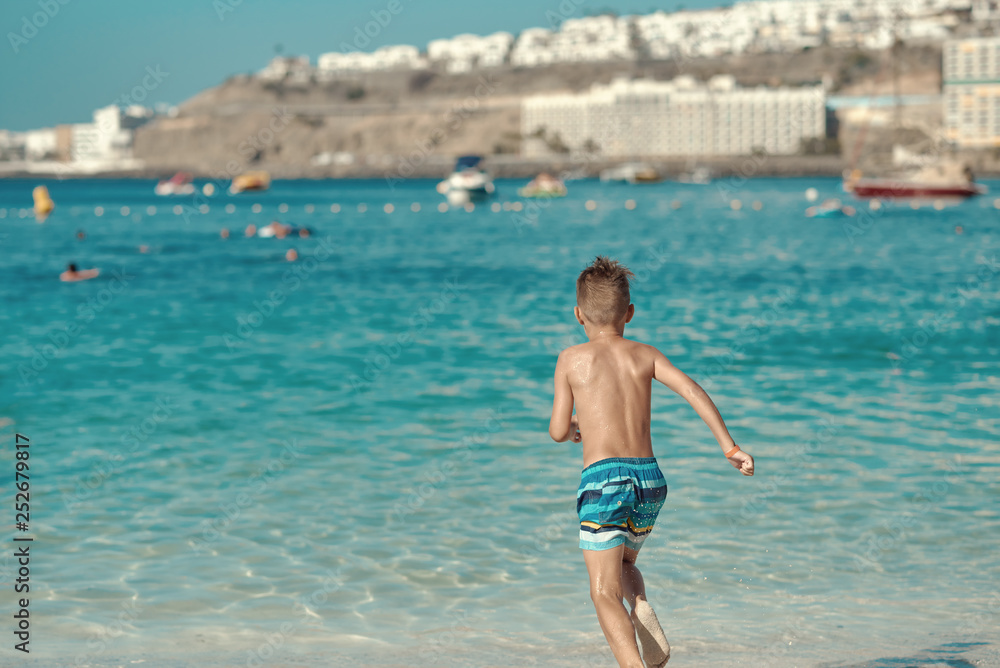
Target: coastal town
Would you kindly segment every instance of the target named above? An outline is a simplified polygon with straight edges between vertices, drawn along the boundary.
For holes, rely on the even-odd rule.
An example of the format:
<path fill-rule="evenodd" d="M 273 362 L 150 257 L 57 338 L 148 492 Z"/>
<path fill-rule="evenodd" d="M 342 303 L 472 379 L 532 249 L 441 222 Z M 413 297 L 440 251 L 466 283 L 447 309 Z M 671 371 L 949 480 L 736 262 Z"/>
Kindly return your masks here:
<path fill-rule="evenodd" d="M 881 155 L 912 156 L 930 148 L 964 151 L 980 170 L 1000 169 L 991 152 L 1000 145 L 1000 51 L 1000 37 L 989 37 L 1000 24 L 1000 3 L 995 0 L 890 0 L 872 4 L 847 0 L 755 0 L 717 9 L 629 16 L 579 16 L 580 8 L 568 0 L 545 15 L 548 26 L 481 36 L 466 34 L 431 41 L 423 48 L 398 44 L 365 51 L 386 18 L 373 10 L 371 25 L 358 25 L 351 40 L 315 57 L 279 55 L 254 75 L 240 75 L 179 105 L 144 106 L 145 89 L 94 111 L 93 121 L 18 132 L 0 130 L 0 174 L 146 174 L 182 169 L 209 174 L 228 162 L 236 147 L 276 113 L 295 118 L 279 142 L 259 146 L 238 172 L 251 164 L 292 176 L 345 176 L 399 171 L 407 156 L 451 114 L 463 122 L 437 139 L 406 172 L 436 174 L 457 154 L 471 152 L 495 156 L 496 165 L 569 161 L 584 153 L 593 162 L 637 159 L 690 162 L 756 154 L 811 158 L 836 171 L 860 158 L 851 154 L 859 133 L 880 146 Z M 806 58 L 819 53 L 824 67 L 790 75 L 790 68 L 761 70 L 764 65 Z M 829 66 L 827 54 L 836 54 L 840 66 Z M 909 142 L 899 141 L 900 130 L 910 129 Z"/>

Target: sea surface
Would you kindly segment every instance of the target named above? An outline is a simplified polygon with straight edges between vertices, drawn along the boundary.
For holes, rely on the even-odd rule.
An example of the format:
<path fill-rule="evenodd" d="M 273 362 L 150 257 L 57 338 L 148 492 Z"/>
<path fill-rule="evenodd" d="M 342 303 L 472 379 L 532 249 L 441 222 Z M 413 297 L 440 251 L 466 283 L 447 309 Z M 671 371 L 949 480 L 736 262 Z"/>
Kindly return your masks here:
<path fill-rule="evenodd" d="M 633 269 L 636 314 L 626 334 L 655 345 L 711 393 L 736 440 L 757 459 L 754 478 L 738 475 L 690 406 L 662 386 L 654 389 L 653 446 L 670 487 L 667 502 L 639 560 L 650 596 L 674 648 L 671 666 L 1000 666 L 1000 215 L 992 194 L 945 210 L 893 206 L 851 218 L 807 219 L 805 189 L 843 197 L 832 179 L 725 179 L 706 186 L 663 183 L 641 187 L 572 180 L 567 198 L 533 205 L 515 196 L 522 181 L 499 181 L 497 203 L 440 211 L 434 181 L 276 181 L 268 193 L 162 198 L 143 180 L 0 180 L 0 476 L 4 481 L 0 664 L 52 666 L 349 666 L 614 666 L 597 622 L 577 541 L 575 496 L 582 460 L 579 445 L 552 443 L 547 434 L 555 356 L 584 337 L 572 315 L 575 276 L 598 254 L 614 255 Z M 13 650 L 15 536 L 30 537 L 30 656 Z M 14 529 L 15 432 L 29 437 L 30 519 L 27 532 Z M 309 238 L 246 238 L 243 229 L 276 220 L 312 229 Z M 47 183 L 57 209 L 42 225 L 30 213 L 32 186 Z M 63 284 L 57 277 L 69 262 L 102 270 L 96 280 Z"/>

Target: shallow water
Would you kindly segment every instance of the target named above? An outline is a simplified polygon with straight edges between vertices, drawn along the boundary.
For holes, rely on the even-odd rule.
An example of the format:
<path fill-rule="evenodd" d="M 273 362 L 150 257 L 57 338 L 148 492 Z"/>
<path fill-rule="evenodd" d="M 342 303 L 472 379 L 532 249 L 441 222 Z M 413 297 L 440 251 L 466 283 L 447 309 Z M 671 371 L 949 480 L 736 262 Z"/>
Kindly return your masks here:
<path fill-rule="evenodd" d="M 837 196 L 834 180 L 759 180 L 702 187 L 665 184 L 635 187 L 571 181 L 570 196 L 527 211 L 440 211 L 432 182 L 276 182 L 268 193 L 202 200 L 157 198 L 149 181 L 49 181 L 58 209 L 42 226 L 21 215 L 35 181 L 0 180 L 2 375 L 0 386 L 2 461 L 12 477 L 14 431 L 31 437 L 32 655 L 40 665 L 117 665 L 138 656 L 172 665 L 197 651 L 206 665 L 612 665 L 589 600 L 573 510 L 581 460 L 579 446 L 551 443 L 546 434 L 553 364 L 560 349 L 583 339 L 572 316 L 574 276 L 599 252 L 617 256 L 637 272 L 630 335 L 658 346 L 713 395 L 735 437 L 757 460 L 757 476 L 744 479 L 722 459 L 709 431 L 685 403 L 661 387 L 654 395 L 653 438 L 671 492 L 640 560 L 652 600 L 675 648 L 671 665 L 994 665 L 1000 625 L 1000 481 L 1000 284 L 998 212 L 989 196 L 941 212 L 894 207 L 857 220 L 806 219 L 806 187 Z M 309 239 L 245 239 L 241 229 L 277 218 L 315 230 Z M 103 269 L 97 280 L 65 285 L 55 278 L 68 261 Z M 512 201 L 518 182 L 499 182 L 500 202 Z M 11 560 L 0 559 L 1 581 L 11 582 Z M 6 584 L 3 615 L 15 612 Z"/>

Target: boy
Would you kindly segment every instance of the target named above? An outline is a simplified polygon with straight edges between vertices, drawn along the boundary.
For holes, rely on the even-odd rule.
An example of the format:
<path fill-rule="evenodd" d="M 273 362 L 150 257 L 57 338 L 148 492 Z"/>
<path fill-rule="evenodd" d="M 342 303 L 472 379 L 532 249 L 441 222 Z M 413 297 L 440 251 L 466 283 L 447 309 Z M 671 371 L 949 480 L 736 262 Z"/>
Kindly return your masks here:
<path fill-rule="evenodd" d="M 580 542 L 590 580 L 591 596 L 603 631 L 620 667 L 643 668 L 636 639 L 638 633 L 647 666 L 665 666 L 671 650 L 653 610 L 647 601 L 642 576 L 634 564 L 639 550 L 650 531 L 667 494 L 667 485 L 653 455 L 650 434 L 651 379 L 656 379 L 687 400 L 712 431 L 729 462 L 747 477 L 754 474 L 754 460 L 734 443 L 714 403 L 697 383 L 673 366 L 656 348 L 623 338 L 625 326 L 635 314 L 630 300 L 629 279 L 633 274 L 626 267 L 605 257 L 598 257 L 578 278 L 575 317 L 584 328 L 589 342 L 565 349 L 559 356 L 555 372 L 555 392 L 549 434 L 556 442 L 583 441 L 584 468 L 576 502 L 581 523 Z M 628 600 L 632 614 L 625 610 L 623 598 Z"/>

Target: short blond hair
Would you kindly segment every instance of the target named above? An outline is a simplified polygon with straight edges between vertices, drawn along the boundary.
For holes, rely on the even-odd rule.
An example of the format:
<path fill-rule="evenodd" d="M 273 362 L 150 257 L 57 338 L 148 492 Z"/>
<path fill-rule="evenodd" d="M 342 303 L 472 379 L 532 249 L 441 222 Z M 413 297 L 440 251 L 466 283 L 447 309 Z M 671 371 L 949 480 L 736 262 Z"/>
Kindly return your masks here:
<path fill-rule="evenodd" d="M 625 317 L 630 303 L 630 279 L 635 275 L 622 264 L 605 256 L 598 256 L 591 265 L 582 271 L 577 280 L 576 288 L 577 294 L 577 304 L 588 320 L 598 324 L 613 324 Z"/>

